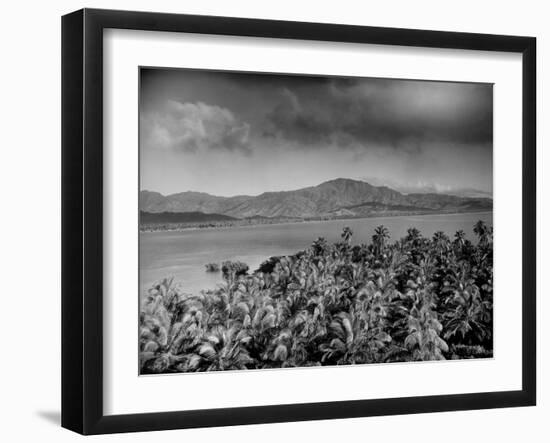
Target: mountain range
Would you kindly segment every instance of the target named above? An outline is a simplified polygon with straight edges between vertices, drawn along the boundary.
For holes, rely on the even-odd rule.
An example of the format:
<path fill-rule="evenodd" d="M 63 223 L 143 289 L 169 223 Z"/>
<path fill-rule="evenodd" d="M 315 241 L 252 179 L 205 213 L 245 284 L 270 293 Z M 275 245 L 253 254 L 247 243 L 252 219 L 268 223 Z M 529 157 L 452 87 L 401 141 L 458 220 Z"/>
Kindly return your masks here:
<path fill-rule="evenodd" d="M 434 213 L 486 211 L 492 210 L 493 203 L 491 198 L 469 197 L 435 193 L 417 193 L 405 194 L 385 186 L 374 186 L 366 182 L 357 180 L 339 178 L 313 186 L 290 191 L 266 192 L 256 196 L 243 195 L 228 197 L 215 196 L 207 193 L 188 191 L 164 196 L 160 193 L 144 190 L 140 192 L 140 212 L 145 213 L 194 213 L 213 214 L 240 219 L 264 217 L 271 218 L 304 218 L 327 217 L 357 217 L 388 213 L 394 214 L 405 213 Z"/>
<path fill-rule="evenodd" d="M 479 198 L 487 198 L 492 199 L 492 192 L 469 187 L 463 187 L 459 188 L 455 187 L 447 187 L 433 183 L 424 183 L 420 182 L 412 183 L 401 183 L 387 179 L 385 180 L 378 177 L 366 177 L 359 179 L 376 186 L 386 186 L 404 194 L 427 193 L 443 194 L 452 195 L 460 197 Z"/>

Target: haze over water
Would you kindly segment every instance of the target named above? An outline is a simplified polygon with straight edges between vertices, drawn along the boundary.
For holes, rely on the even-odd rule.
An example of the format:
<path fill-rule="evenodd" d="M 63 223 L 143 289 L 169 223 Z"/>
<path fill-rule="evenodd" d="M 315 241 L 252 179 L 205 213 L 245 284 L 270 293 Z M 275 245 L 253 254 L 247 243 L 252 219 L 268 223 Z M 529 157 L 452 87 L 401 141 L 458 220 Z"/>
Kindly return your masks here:
<path fill-rule="evenodd" d="M 383 225 L 389 229 L 392 242 L 403 237 L 409 227 L 415 227 L 420 230 L 423 236 L 430 237 L 437 231 L 442 230 L 452 238 L 457 230 L 463 229 L 469 239 L 474 240 L 473 226 L 480 219 L 492 226 L 492 212 L 472 213 L 431 215 L 420 215 L 339 220 L 208 229 L 198 229 L 175 232 L 140 232 L 140 296 L 144 296 L 153 283 L 165 277 L 173 277 L 186 293 L 197 293 L 201 290 L 215 288 L 217 284 L 222 283 L 221 273 L 206 273 L 204 264 L 212 262 L 220 263 L 226 260 L 238 260 L 247 263 L 253 272 L 265 260 L 272 256 L 287 255 L 293 254 L 309 246 L 317 237 L 323 237 L 331 243 L 339 240 L 343 227 L 348 226 L 353 230 L 352 244 L 369 243 L 376 226 Z"/>

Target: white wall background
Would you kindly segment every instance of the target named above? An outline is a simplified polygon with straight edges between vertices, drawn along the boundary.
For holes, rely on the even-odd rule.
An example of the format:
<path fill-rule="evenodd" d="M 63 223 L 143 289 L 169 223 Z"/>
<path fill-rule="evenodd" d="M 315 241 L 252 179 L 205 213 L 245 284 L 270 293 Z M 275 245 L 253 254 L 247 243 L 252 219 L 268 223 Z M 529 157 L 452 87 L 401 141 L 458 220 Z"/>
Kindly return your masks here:
<path fill-rule="evenodd" d="M 550 121 L 550 97 L 542 78 L 550 78 L 550 30 L 545 2 L 530 0 L 518 2 L 465 0 L 451 3 L 430 0 L 378 2 L 281 0 L 266 2 L 250 0 L 203 0 L 199 2 L 146 1 L 142 0 L 80 1 L 53 0 L 49 2 L 4 2 L 2 9 L 0 89 L 0 273 L 2 280 L 0 391 L 0 436 L 3 441 L 72 441 L 84 438 L 59 427 L 60 401 L 60 16 L 82 7 L 127 9 L 384 26 L 537 36 L 538 41 L 539 253 L 539 276 L 550 266 L 550 235 L 539 228 L 550 222 L 549 205 L 543 205 L 544 197 L 550 195 L 549 180 L 542 177 L 544 169 L 550 173 L 549 157 L 541 152 L 547 131 L 543 123 Z M 545 376 L 550 372 L 550 324 L 543 324 L 543 313 L 550 305 L 545 296 L 550 284 L 539 277 L 538 368 L 539 372 L 538 407 L 358 419 L 135 434 L 95 437 L 99 441 L 165 442 L 188 440 L 236 442 L 256 441 L 269 442 L 306 440 L 324 442 L 352 439 L 367 441 L 447 442 L 482 441 L 546 441 L 550 436 L 550 384 Z"/>

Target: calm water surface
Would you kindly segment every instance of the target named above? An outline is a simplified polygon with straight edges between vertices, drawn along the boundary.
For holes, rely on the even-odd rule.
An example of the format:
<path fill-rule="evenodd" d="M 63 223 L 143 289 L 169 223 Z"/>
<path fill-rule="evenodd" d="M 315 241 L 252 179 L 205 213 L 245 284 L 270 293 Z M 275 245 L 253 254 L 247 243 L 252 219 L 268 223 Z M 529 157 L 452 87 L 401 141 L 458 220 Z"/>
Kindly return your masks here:
<path fill-rule="evenodd" d="M 492 212 L 481 213 L 408 216 L 310 222 L 213 229 L 200 229 L 177 232 L 156 232 L 140 233 L 140 290 L 142 297 L 153 283 L 165 277 L 175 277 L 175 281 L 179 282 L 185 292 L 195 293 L 203 289 L 215 288 L 221 281 L 221 273 L 206 273 L 204 264 L 211 262 L 220 263 L 225 260 L 239 260 L 248 264 L 251 270 L 255 270 L 259 264 L 271 256 L 292 254 L 308 246 L 318 237 L 323 237 L 330 242 L 338 241 L 343 227 L 348 225 L 354 232 L 352 244 L 369 243 L 375 227 L 382 224 L 389 229 L 392 241 L 405 235 L 408 228 L 413 226 L 420 230 L 424 236 L 432 236 L 434 232 L 441 230 L 452 236 L 459 229 L 463 229 L 471 240 L 475 237 L 472 231 L 475 221 L 482 220 L 492 225 Z"/>

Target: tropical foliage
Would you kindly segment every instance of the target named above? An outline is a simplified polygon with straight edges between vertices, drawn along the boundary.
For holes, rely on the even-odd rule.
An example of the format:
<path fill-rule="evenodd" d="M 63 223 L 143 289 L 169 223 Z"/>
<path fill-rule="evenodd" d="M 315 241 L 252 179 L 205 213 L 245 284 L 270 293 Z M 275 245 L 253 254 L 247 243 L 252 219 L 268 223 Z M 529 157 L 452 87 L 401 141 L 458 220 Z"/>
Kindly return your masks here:
<path fill-rule="evenodd" d="M 247 264 L 239 262 L 223 262 L 221 267 L 224 283 L 216 289 L 189 295 L 167 278 L 152 287 L 142 304 L 140 319 L 140 373 L 159 373 L 354 364 L 492 357 L 493 263 L 492 228 L 479 221 L 474 228 L 476 240 L 472 243 L 461 230 L 451 240 L 444 232 L 436 232 L 431 239 L 423 237 L 417 229 L 411 227 L 404 238 L 391 243 L 389 231 L 383 226 L 377 227 L 370 243 L 352 245 L 352 229 L 344 228 L 339 242 L 330 245 L 323 237 L 315 240 L 310 247 L 291 256 L 273 257 L 262 264 L 256 272 L 249 273 Z"/>
<path fill-rule="evenodd" d="M 207 272 L 219 272 L 220 270 L 220 265 L 217 263 L 208 263 L 205 265 L 206 271 Z"/>

